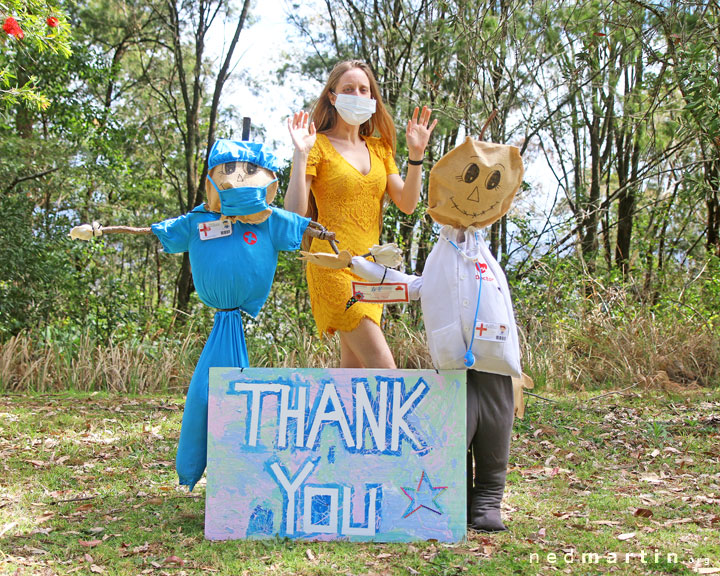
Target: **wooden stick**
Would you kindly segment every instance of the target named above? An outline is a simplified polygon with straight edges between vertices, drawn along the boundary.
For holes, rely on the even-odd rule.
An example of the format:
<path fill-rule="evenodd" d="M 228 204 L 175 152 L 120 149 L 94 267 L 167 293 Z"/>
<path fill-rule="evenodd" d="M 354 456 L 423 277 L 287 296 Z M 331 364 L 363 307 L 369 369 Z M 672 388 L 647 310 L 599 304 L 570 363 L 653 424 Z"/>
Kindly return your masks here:
<path fill-rule="evenodd" d="M 117 233 L 139 235 L 144 235 L 151 234 L 152 230 L 150 227 L 145 227 L 115 226 L 101 226 L 100 231 L 104 234 L 113 234 Z"/>
<path fill-rule="evenodd" d="M 484 134 L 489 125 L 496 116 L 497 114 L 497 109 L 493 109 L 493 110 L 489 117 L 483 126 L 480 133 L 478 137 L 478 140 L 482 141 L 484 138 Z"/>
<path fill-rule="evenodd" d="M 633 384 L 622 389 L 621 390 L 613 391 L 596 396 L 589 400 L 594 401 L 600 398 L 616 394 L 620 394 L 627 390 L 628 390 L 638 385 L 638 383 L 633 383 Z"/>

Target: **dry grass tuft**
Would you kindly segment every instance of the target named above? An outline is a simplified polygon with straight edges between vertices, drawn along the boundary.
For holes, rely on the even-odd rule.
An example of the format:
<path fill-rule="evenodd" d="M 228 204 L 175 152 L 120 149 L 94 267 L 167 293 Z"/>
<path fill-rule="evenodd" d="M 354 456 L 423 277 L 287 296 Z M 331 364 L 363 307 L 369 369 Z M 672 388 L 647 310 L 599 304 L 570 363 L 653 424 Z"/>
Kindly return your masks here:
<path fill-rule="evenodd" d="M 665 310 L 662 316 L 634 300 L 633 296 L 614 289 L 612 297 L 598 298 L 567 307 L 562 313 L 548 317 L 533 316 L 526 310 L 518 309 L 521 346 L 523 350 L 523 367 L 539 387 L 582 389 L 625 386 L 634 383 L 667 391 L 720 385 L 720 336 L 710 322 L 696 316 L 684 316 L 684 308 Z M 149 393 L 188 386 L 205 338 L 189 325 L 185 335 L 177 339 L 150 339 L 98 345 L 87 333 L 71 343 L 41 344 L 24 333 L 0 343 L 0 390 L 48 392 L 64 390 L 91 391 L 99 390 L 120 393 Z M 248 336 L 250 366 L 267 367 L 338 367 L 340 358 L 339 337 L 318 339 L 314 328 L 304 328 L 292 315 L 285 315 L 281 330 L 273 338 Z M 432 364 L 423 330 L 410 327 L 404 320 L 390 317 L 383 329 L 398 367 L 402 369 L 430 369 Z"/>
<path fill-rule="evenodd" d="M 44 346 L 22 333 L 0 345 L 0 389 L 8 391 L 31 391 L 44 393 L 67 390 L 86 391 L 105 391 L 139 394 L 187 386 L 202 344 L 197 337 L 189 333 L 182 341 L 164 343 L 111 343 L 106 346 L 97 345 L 93 339 L 86 334 L 69 350 L 54 344 Z"/>
<path fill-rule="evenodd" d="M 653 384 L 661 387 L 660 382 L 671 382 L 686 389 L 696 386 L 715 386 L 720 380 L 720 337 L 709 325 L 680 318 L 656 318 L 650 310 L 638 307 L 609 310 L 601 306 L 595 306 L 575 318 L 564 318 L 557 322 L 539 320 L 531 326 L 525 346 L 525 364 L 530 366 L 531 372 L 545 374 L 545 380 L 561 387 L 567 385 L 574 389 L 631 383 Z"/>
<path fill-rule="evenodd" d="M 403 369 L 433 369 L 432 361 L 427 344 L 426 335 L 424 331 L 416 331 L 412 330 L 405 324 L 401 322 L 393 322 L 387 329 L 385 333 L 389 345 L 393 354 L 397 367 Z"/>
<path fill-rule="evenodd" d="M 303 367 L 326 368 L 337 366 L 340 358 L 340 345 L 338 337 L 321 339 L 304 329 L 298 329 L 293 335 L 292 339 L 273 343 L 263 351 L 257 351 L 250 341 L 248 342 L 250 365 L 256 367 Z"/>

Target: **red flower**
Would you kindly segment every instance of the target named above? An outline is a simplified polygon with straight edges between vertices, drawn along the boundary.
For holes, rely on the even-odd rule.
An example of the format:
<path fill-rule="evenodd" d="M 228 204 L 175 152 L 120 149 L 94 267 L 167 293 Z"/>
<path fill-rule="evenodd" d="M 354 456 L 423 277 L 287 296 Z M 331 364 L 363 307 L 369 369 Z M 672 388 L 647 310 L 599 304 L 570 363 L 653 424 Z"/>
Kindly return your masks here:
<path fill-rule="evenodd" d="M 21 39 L 24 37 L 24 33 L 20 27 L 17 21 L 12 17 L 8 17 L 5 21 L 3 25 L 3 29 L 8 35 L 15 36 L 19 39 Z"/>
<path fill-rule="evenodd" d="M 46 21 L 48 26 L 52 28 L 57 27 L 59 23 L 59 21 L 57 17 L 51 16 L 49 17 L 48 17 Z"/>

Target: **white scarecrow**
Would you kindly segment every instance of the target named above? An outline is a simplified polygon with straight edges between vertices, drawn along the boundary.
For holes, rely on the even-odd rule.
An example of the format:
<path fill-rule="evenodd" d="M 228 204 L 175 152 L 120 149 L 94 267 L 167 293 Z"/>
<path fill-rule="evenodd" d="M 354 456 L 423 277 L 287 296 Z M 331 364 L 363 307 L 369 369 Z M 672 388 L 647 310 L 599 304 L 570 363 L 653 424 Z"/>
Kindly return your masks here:
<path fill-rule="evenodd" d="M 371 291 L 382 292 L 378 284 L 403 284 L 411 301 L 420 299 L 431 357 L 436 369 L 467 369 L 467 443 L 474 460 L 474 477 L 469 474 L 469 523 L 472 528 L 483 531 L 498 531 L 506 529 L 502 521 L 500 507 L 504 491 L 512 425 L 516 408 L 513 381 L 530 383 L 528 378 L 522 374 L 517 330 L 506 277 L 482 238 L 481 229 L 490 225 L 506 214 L 522 181 L 524 171 L 520 153 L 516 147 L 483 142 L 468 137 L 463 143 L 441 158 L 430 172 L 428 213 L 441 227 L 438 241 L 427 259 L 422 276 L 407 275 L 358 256 L 352 258 L 350 265 L 356 274 L 375 284 L 358 288 L 352 299 L 361 299 Z M 333 255 L 304 255 L 305 259 L 333 267 L 343 265 L 342 252 L 339 258 Z"/>

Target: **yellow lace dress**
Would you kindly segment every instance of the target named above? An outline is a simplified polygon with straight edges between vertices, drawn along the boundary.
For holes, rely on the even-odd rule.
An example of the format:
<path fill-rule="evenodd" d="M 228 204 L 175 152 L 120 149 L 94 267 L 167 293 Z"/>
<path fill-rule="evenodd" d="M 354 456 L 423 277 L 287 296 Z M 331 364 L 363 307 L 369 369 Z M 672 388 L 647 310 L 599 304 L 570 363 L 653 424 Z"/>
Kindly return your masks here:
<path fill-rule="evenodd" d="M 336 233 L 339 248 L 348 250 L 354 255 L 366 254 L 372 245 L 377 244 L 380 236 L 382 203 L 387 184 L 387 176 L 398 171 L 390 146 L 383 143 L 379 138 L 364 137 L 370 155 L 371 163 L 370 171 L 364 175 L 342 157 L 324 134 L 318 134 L 314 147 L 309 153 L 306 174 L 313 176 L 311 191 L 315 198 L 318 210 L 317 220 L 328 229 Z M 335 271 L 308 263 L 306 272 L 313 314 L 320 334 L 333 334 L 336 330 L 351 331 L 357 327 L 362 318 L 367 317 L 379 325 L 383 309 L 382 305 L 358 302 L 346 309 L 346 305 L 352 294 L 352 281 L 363 281 L 348 269 Z M 332 252 L 329 242 L 313 238 L 310 252 Z"/>

